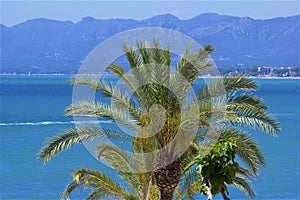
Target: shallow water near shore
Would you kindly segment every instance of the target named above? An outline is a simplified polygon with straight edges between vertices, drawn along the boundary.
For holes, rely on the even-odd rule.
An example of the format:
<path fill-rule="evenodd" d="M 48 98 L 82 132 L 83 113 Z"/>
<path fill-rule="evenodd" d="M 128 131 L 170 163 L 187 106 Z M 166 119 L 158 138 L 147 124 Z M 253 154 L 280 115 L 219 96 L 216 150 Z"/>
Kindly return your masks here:
<path fill-rule="evenodd" d="M 108 173 L 113 173 L 111 169 L 101 164 L 93 157 L 87 151 L 83 146 L 76 146 L 56 157 L 45 165 L 37 160 L 37 154 L 45 139 L 68 128 L 74 127 L 74 122 L 72 118 L 63 116 L 64 110 L 72 101 L 72 87 L 67 84 L 68 76 L 17 76 L 7 75 L 0 77 L 1 81 L 0 86 L 1 108 L 0 117 L 1 145 L 0 182 L 1 186 L 0 199 L 58 199 L 63 189 L 71 179 L 70 173 L 80 167 L 99 169 Z M 251 132 L 258 142 L 266 158 L 267 166 L 263 168 L 258 179 L 252 183 L 257 194 L 257 199 L 300 199 L 300 173 L 300 104 L 300 79 L 257 79 L 261 89 L 256 94 L 265 100 L 270 108 L 269 112 L 273 113 L 279 120 L 282 130 L 278 137 L 272 137 L 256 131 Z M 230 187 L 230 199 L 247 199 L 243 193 Z M 72 199 L 84 199 L 84 194 L 75 192 Z M 222 199 L 219 195 L 215 199 Z"/>

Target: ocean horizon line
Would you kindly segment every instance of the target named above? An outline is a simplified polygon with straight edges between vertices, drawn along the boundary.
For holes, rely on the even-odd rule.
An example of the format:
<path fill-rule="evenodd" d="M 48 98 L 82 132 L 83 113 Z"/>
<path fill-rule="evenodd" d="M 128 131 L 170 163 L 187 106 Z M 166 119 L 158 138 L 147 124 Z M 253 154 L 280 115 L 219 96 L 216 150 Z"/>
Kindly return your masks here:
<path fill-rule="evenodd" d="M 111 76 L 116 76 L 113 74 L 102 73 L 96 74 L 63 74 L 59 73 L 47 74 L 24 74 L 6 73 L 0 73 L 0 76 L 36 76 L 71 76 L 69 77 L 80 75 L 94 75 Z M 298 76 L 294 77 L 294 76 L 281 77 L 277 76 L 250 76 L 244 75 L 249 78 L 260 79 L 300 79 L 300 77 Z M 225 76 L 211 76 L 208 75 L 204 76 L 200 76 L 197 78 L 221 78 Z"/>

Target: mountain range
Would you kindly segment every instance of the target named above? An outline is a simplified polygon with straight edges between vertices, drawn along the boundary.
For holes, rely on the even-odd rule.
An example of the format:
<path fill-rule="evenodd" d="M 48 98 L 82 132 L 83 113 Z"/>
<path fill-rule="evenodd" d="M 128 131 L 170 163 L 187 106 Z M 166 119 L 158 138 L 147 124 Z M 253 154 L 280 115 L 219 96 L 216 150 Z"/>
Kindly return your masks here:
<path fill-rule="evenodd" d="M 94 47 L 107 38 L 125 30 L 144 27 L 162 27 L 178 31 L 184 33 L 203 45 L 208 44 L 212 44 L 216 49 L 212 56 L 218 67 L 246 67 L 262 65 L 265 66 L 292 66 L 299 67 L 300 63 L 300 42 L 299 38 L 300 32 L 300 15 L 294 16 L 260 20 L 247 17 L 240 18 L 232 16 L 220 15 L 213 13 L 207 13 L 185 20 L 180 19 L 175 16 L 169 14 L 156 16 L 144 20 L 122 19 L 97 19 L 90 17 L 86 17 L 76 23 L 69 21 L 62 21 L 38 18 L 26 21 L 10 27 L 0 24 L 1 36 L 1 73 L 76 73 L 82 61 Z"/>

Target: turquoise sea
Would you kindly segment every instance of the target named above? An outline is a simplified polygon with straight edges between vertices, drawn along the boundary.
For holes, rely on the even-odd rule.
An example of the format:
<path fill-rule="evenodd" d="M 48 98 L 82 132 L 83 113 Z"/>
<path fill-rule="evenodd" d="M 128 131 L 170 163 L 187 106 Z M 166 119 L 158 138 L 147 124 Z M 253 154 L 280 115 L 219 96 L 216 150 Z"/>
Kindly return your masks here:
<path fill-rule="evenodd" d="M 0 91 L 1 102 L 0 121 L 1 140 L 0 169 L 0 199 L 59 199 L 60 194 L 71 178 L 70 173 L 79 167 L 96 168 L 112 173 L 111 169 L 101 164 L 93 157 L 87 151 L 83 146 L 76 146 L 56 157 L 45 165 L 37 160 L 36 156 L 46 138 L 73 126 L 72 118 L 63 116 L 65 107 L 72 102 L 72 87 L 66 83 L 69 77 L 65 76 L 35 76 L 7 75 L 1 76 Z M 282 127 L 282 131 L 278 137 L 274 137 L 253 131 L 252 135 L 257 139 L 266 158 L 267 166 L 263 168 L 258 179 L 253 182 L 257 195 L 257 199 L 267 200 L 272 199 L 300 199 L 300 150 L 300 79 L 257 79 L 261 89 L 255 94 L 264 98 L 272 113 L 277 117 Z M 243 193 L 230 187 L 230 199 L 248 199 Z M 84 197 L 80 192 L 75 192 L 72 199 L 80 199 Z M 222 199 L 219 195 L 214 199 Z"/>

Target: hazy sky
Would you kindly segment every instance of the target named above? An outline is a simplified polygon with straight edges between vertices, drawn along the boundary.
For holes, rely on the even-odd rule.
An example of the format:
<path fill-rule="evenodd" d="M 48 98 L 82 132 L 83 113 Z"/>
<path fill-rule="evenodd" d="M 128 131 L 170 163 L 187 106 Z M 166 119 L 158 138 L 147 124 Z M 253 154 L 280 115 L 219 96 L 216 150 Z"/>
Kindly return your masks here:
<path fill-rule="evenodd" d="M 101 19 L 106 18 L 122 18 L 143 19 L 151 17 L 155 15 L 170 13 L 182 19 L 186 19 L 203 13 L 212 12 L 228 15 L 239 16 L 243 17 L 247 16 L 258 19 L 274 18 L 275 17 L 297 15 L 300 9 L 298 0 L 290 1 L 269 0 L 265 1 L 254 0 L 252 1 L 239 0 L 227 1 L 223 0 L 197 1 L 140 1 L 57 1 L 59 0 L 51 1 L 1 1 L 1 23 L 10 26 L 34 18 L 45 18 L 63 20 L 70 20 L 74 22 L 80 21 L 84 16 L 90 16 Z"/>

